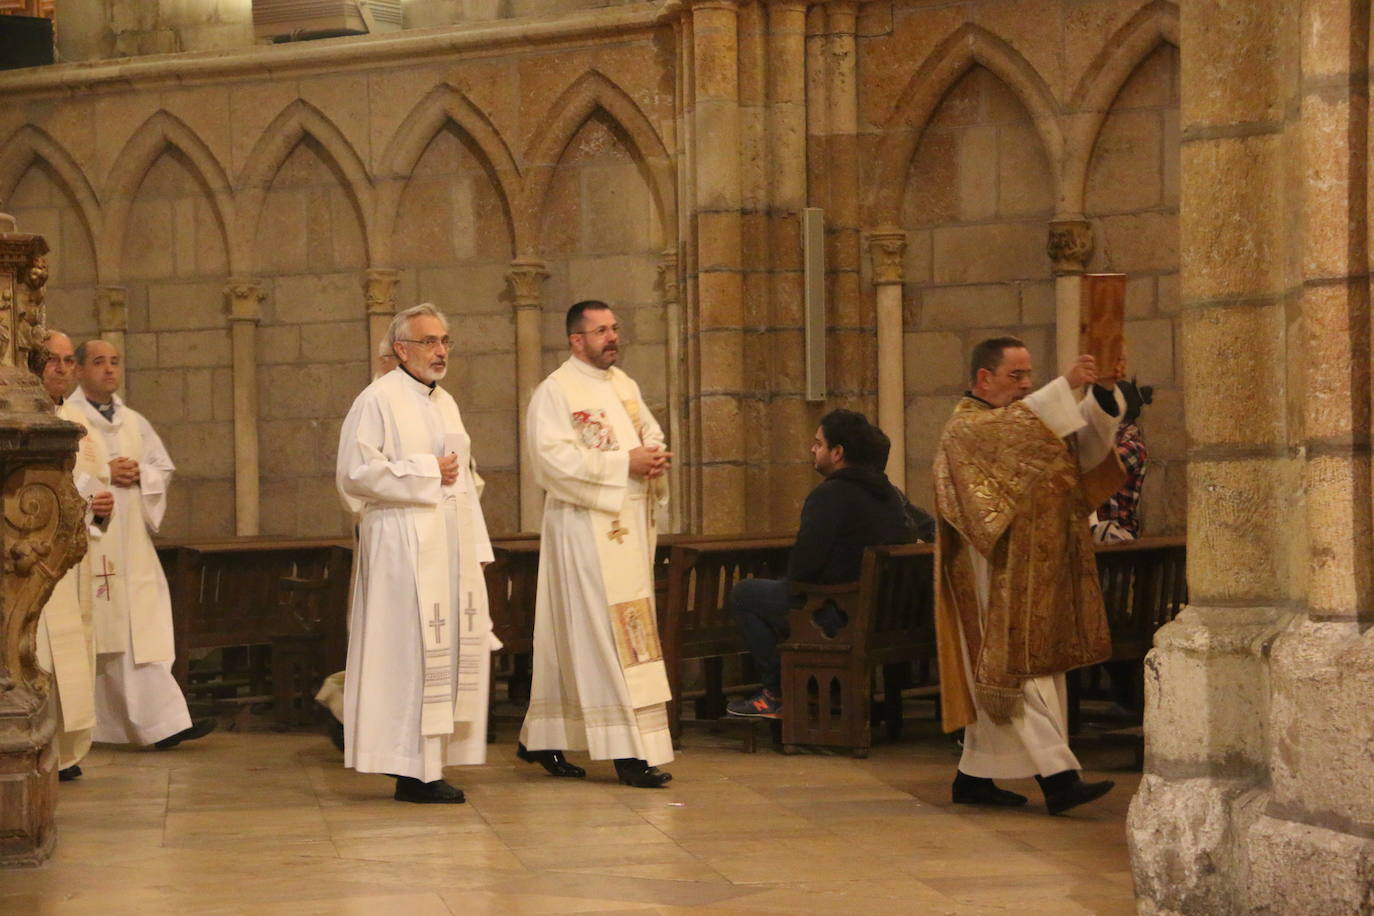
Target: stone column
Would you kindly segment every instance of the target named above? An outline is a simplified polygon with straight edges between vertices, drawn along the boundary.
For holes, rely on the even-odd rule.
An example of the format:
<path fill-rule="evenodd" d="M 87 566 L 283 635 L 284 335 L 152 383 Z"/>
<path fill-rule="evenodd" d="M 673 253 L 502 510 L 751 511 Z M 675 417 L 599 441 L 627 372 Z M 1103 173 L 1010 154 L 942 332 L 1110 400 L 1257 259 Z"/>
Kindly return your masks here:
<path fill-rule="evenodd" d="M 367 360 L 370 376 L 375 369 L 379 349 L 388 328 L 397 310 L 395 292 L 399 277 L 399 270 L 383 268 L 369 268 L 364 271 L 363 285 L 368 326 L 369 351 Z"/>
<path fill-rule="evenodd" d="M 772 0 L 768 4 L 767 80 L 768 84 L 769 228 L 770 310 L 766 352 L 770 373 L 762 388 L 770 395 L 766 476 L 770 488 L 768 516 L 753 523 L 753 531 L 786 531 L 795 526 L 800 500 L 813 484 L 814 471 L 806 453 L 796 444 L 808 441 L 814 432 L 817 409 L 804 402 L 804 339 L 802 254 L 800 234 L 800 213 L 808 204 L 807 163 L 807 86 L 806 3 L 799 0 Z"/>
<path fill-rule="evenodd" d="M 878 372 L 878 425 L 891 439 L 891 449 L 887 466 L 887 477 L 900 489 L 905 490 L 906 481 L 905 438 L 905 405 L 903 319 L 904 256 L 906 245 L 906 232 L 893 228 L 870 233 L 868 238 L 873 282 L 876 289 Z"/>
<path fill-rule="evenodd" d="M 829 169 L 828 197 L 826 202 L 827 270 L 830 276 L 828 367 L 829 386 L 836 396 L 852 399 L 872 397 L 872 316 L 868 313 L 860 288 L 860 264 L 861 250 L 859 222 L 858 103 L 856 37 L 858 0 L 833 0 L 825 5 L 827 17 L 829 76 L 827 149 Z"/>
<path fill-rule="evenodd" d="M 543 261 L 530 258 L 513 259 L 507 279 L 511 289 L 515 312 L 517 408 L 520 480 L 520 526 L 522 531 L 537 532 L 541 528 L 543 492 L 534 481 L 533 472 L 523 450 L 527 439 L 527 426 L 525 412 L 534 391 L 542 379 L 542 334 L 541 319 L 542 285 L 548 274 Z"/>
<path fill-rule="evenodd" d="M 260 490 L 259 477 L 258 394 L 256 343 L 257 327 L 261 317 L 260 306 L 266 295 L 261 286 L 246 280 L 231 280 L 225 289 L 226 311 L 231 334 L 233 391 L 234 465 L 235 471 L 235 529 L 238 536 L 252 536 L 259 534 Z"/>
<path fill-rule="evenodd" d="M 121 355 L 125 357 L 125 337 L 128 325 L 127 291 L 124 287 L 104 286 L 96 288 L 95 301 L 98 337 L 112 344 Z M 122 398 L 125 394 L 123 381 L 118 392 Z"/>
<path fill-rule="evenodd" d="M 698 395 L 696 405 L 700 467 L 697 530 L 707 533 L 746 531 L 746 431 L 741 408 L 746 389 L 744 382 L 744 308 L 739 107 L 738 4 L 733 0 L 698 0 L 690 5 L 693 43 L 693 82 L 696 195 L 691 204 L 696 220 L 691 243 L 696 250 L 696 290 Z"/>
<path fill-rule="evenodd" d="M 682 403 L 685 388 L 683 374 L 683 340 L 684 332 L 679 294 L 678 259 L 675 250 L 669 249 L 662 253 L 658 268 L 667 335 L 668 372 L 667 376 L 668 432 L 668 448 L 677 455 L 668 475 L 670 495 L 668 531 L 675 532 L 682 531 L 683 508 L 682 463 L 685 456 L 682 434 L 683 430 Z"/>
<path fill-rule="evenodd" d="M 1093 249 L 1093 232 L 1091 224 L 1083 219 L 1060 219 L 1049 222 L 1048 252 L 1055 281 L 1056 309 L 1056 340 L 1055 365 L 1043 368 L 1042 375 L 1051 379 L 1078 354 L 1082 277 Z M 1037 358 L 1043 360 L 1045 356 L 1037 354 Z"/>
<path fill-rule="evenodd" d="M 56 839 L 57 757 L 53 742 L 56 721 L 49 703 L 52 677 L 38 666 L 35 656 L 36 630 L 42 609 L 57 581 L 86 551 L 85 506 L 72 481 L 70 466 L 82 429 L 57 418 L 37 379 L 26 368 L 28 354 L 37 344 L 35 331 L 43 325 L 42 289 L 47 279 L 44 238 L 18 232 L 11 217 L 0 214 L 9 231 L 0 230 L 0 383 L 6 393 L 0 405 L 0 554 L 4 556 L 4 574 L 0 578 L 0 868 L 38 865 L 49 857 Z"/>
<path fill-rule="evenodd" d="M 1159 632 L 1146 663 L 1146 767 L 1126 824 L 1141 912 L 1226 913 L 1351 913 L 1369 909 L 1368 875 L 1374 872 L 1374 764 L 1369 756 L 1370 709 L 1374 709 L 1374 654 L 1356 619 L 1369 619 L 1369 343 L 1367 226 L 1368 4 L 1252 0 L 1245 4 L 1184 5 L 1181 21 L 1180 273 L 1188 462 L 1188 608 Z"/>

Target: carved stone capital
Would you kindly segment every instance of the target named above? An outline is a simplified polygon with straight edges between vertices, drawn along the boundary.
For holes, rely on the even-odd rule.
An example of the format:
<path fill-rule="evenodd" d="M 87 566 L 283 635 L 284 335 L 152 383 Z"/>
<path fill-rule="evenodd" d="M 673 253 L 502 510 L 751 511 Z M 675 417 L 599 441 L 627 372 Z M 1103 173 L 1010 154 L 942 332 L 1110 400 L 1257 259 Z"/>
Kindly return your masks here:
<path fill-rule="evenodd" d="M 531 258 L 517 258 L 511 262 L 511 269 L 507 275 L 515 309 L 539 309 L 542 301 L 542 283 L 549 275 L 544 261 Z"/>
<path fill-rule="evenodd" d="M 902 230 L 887 228 L 869 233 L 867 238 L 872 270 L 872 280 L 875 285 L 885 285 L 900 284 L 904 282 L 904 257 L 907 241 L 906 233 Z"/>
<path fill-rule="evenodd" d="M 260 285 L 241 279 L 231 279 L 224 291 L 226 313 L 229 321 L 245 321 L 258 322 L 261 318 L 261 302 L 265 300 L 266 294 Z"/>
<path fill-rule="evenodd" d="M 1047 250 L 1052 264 L 1052 273 L 1057 276 L 1083 273 L 1093 249 L 1093 233 L 1091 224 L 1087 220 L 1075 219 L 1073 220 L 1057 220 L 1049 222 L 1049 230 Z"/>
<path fill-rule="evenodd" d="M 126 331 L 128 324 L 127 291 L 124 287 L 97 287 L 95 295 L 97 326 L 100 333 L 112 331 Z"/>
<path fill-rule="evenodd" d="M 369 268 L 364 272 L 363 285 L 367 314 L 392 316 L 397 312 L 396 290 L 400 274 L 399 270 L 386 268 Z"/>
<path fill-rule="evenodd" d="M 669 249 L 662 253 L 657 269 L 663 294 L 662 298 L 665 305 L 679 302 L 678 259 L 675 250 Z"/>

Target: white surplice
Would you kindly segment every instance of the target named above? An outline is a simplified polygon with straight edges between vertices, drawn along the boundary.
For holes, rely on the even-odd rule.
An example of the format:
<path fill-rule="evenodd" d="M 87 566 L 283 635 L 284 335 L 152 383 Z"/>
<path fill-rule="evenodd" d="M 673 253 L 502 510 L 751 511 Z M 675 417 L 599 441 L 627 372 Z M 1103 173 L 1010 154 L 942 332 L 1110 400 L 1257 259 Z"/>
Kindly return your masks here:
<path fill-rule="evenodd" d="M 655 505 L 648 497 L 646 481 L 630 476 L 627 442 L 593 448 L 577 430 L 563 389 L 552 376 L 535 390 L 527 414 L 527 452 L 537 482 L 546 492 L 542 523 L 530 706 L 521 731 L 521 741 L 531 750 L 588 750 L 593 759 L 639 758 L 654 766 L 674 759 L 664 703 L 635 709 L 616 645 L 590 510 L 617 513 L 624 524 L 652 531 Z M 564 365 L 581 374 L 580 383 L 597 393 L 608 427 L 633 425 L 608 373 L 573 357 Z M 641 420 L 639 437 L 645 446 L 664 446 L 664 435 L 631 381 Z M 642 559 L 652 583 L 653 540 L 648 538 Z"/>
<path fill-rule="evenodd" d="M 174 636 L 169 588 L 150 536 L 158 530 L 165 512 L 167 494 L 175 468 L 161 440 L 148 421 L 115 394 L 113 420 L 106 420 L 79 388 L 68 401 L 80 414 L 104 463 L 119 456 L 138 461 L 140 481 L 132 487 L 112 486 L 115 504 L 106 535 L 92 545 L 89 551 L 94 589 L 93 610 L 97 657 L 95 742 L 151 744 L 190 727 L 191 721 L 184 696 L 170 669 L 174 656 Z"/>
<path fill-rule="evenodd" d="M 353 583 L 348 656 L 344 686 L 345 765 L 360 771 L 406 776 L 430 782 L 441 778 L 444 766 L 483 764 L 486 752 L 490 650 L 498 647 L 486 609 L 484 580 L 480 573 L 463 582 L 459 567 L 460 540 L 466 537 L 480 564 L 494 559 L 478 501 L 482 484 L 470 459 L 463 465 L 456 484 L 442 487 L 438 461 L 448 435 L 468 439 L 451 396 L 440 387 L 429 388 L 398 368 L 376 380 L 357 397 L 344 422 L 339 443 L 337 482 L 347 508 L 360 517 Z M 418 561 L 422 548 L 411 509 L 441 510 L 445 543 L 436 546 L 450 557 L 446 599 L 437 628 L 451 634 L 476 631 L 488 650 L 478 653 L 475 694 L 461 722 L 451 713 L 452 733 L 426 735 L 422 726 L 426 676 L 426 648 L 421 629 Z M 391 397 L 409 398 L 408 415 L 424 424 L 424 430 L 401 431 Z M 451 702 L 457 705 L 459 651 L 450 653 Z M 406 455 L 400 442 L 421 437 L 430 450 Z M 470 606 L 480 610 L 472 619 L 462 619 Z"/>
<path fill-rule="evenodd" d="M 108 464 L 100 461 L 92 438 L 88 434 L 79 439 L 73 473 L 76 490 L 87 503 L 86 516 L 88 551 L 56 584 L 43 610 L 37 633 L 37 656 L 39 664 L 53 675 L 52 694 L 56 711 L 59 767 L 64 769 L 77 764 L 89 751 L 95 724 L 94 687 L 96 660 L 92 615 L 91 545 L 97 544 L 104 532 L 104 526 L 95 524 L 89 503 L 94 494 L 110 489 Z M 56 409 L 57 417 L 85 426 L 84 417 L 69 400 Z"/>
<path fill-rule="evenodd" d="M 966 727 L 959 770 L 969 776 L 987 778 L 1021 778 L 1081 769 L 1081 764 L 1068 746 L 1066 677 L 1063 673 L 1023 679 L 1022 689 L 1025 700 L 1022 713 L 1003 725 L 996 722 L 975 704 L 977 719 Z M 1077 403 L 1066 380 L 1061 376 L 1025 398 L 1024 402 L 1057 437 L 1074 436 L 1081 470 L 1097 467 L 1115 446 L 1115 434 L 1125 406 L 1120 392 L 1113 390 L 1118 412 L 1114 417 L 1103 410 L 1090 390 Z M 985 612 L 990 578 L 989 562 L 972 546 L 968 546 L 980 609 Z M 963 654 L 968 683 L 975 681 L 965 642 Z"/>

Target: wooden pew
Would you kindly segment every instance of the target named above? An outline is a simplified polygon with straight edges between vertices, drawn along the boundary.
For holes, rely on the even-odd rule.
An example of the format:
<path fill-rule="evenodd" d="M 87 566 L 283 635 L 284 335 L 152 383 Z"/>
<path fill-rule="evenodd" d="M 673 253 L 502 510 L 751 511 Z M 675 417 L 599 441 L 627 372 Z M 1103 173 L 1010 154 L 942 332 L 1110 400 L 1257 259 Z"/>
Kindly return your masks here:
<path fill-rule="evenodd" d="M 1112 638 L 1112 663 L 1132 663 L 1130 690 L 1137 709 L 1143 700 L 1143 661 L 1153 644 L 1154 633 L 1178 614 L 1187 603 L 1186 564 L 1186 546 L 1184 536 L 1142 538 L 1133 541 L 1096 545 L 1096 559 L 1104 602 Z M 1100 680 L 1103 669 L 1096 667 L 1069 672 L 1067 681 L 1069 697 L 1069 732 L 1073 735 L 1080 733 L 1080 705 L 1085 681 Z M 1118 665 L 1110 673 L 1113 678 L 1122 677 L 1122 667 Z M 1140 729 L 1124 729 L 1118 734 L 1126 738 Z"/>
<path fill-rule="evenodd" d="M 275 714 L 280 725 L 300 724 L 314 715 L 309 699 L 325 675 L 344 667 L 347 638 L 347 600 L 351 567 L 351 543 L 345 539 L 285 539 L 264 537 L 160 544 L 158 550 L 171 591 L 176 656 L 172 671 L 184 690 L 189 686 L 189 662 L 192 651 L 272 644 Z"/>
<path fill-rule="evenodd" d="M 669 708 L 670 726 L 676 738 L 681 729 L 681 699 L 684 663 L 690 660 L 701 660 L 706 693 L 702 703 L 702 716 L 715 719 L 724 714 L 723 660 L 727 656 L 748 651 L 728 606 L 729 589 L 740 579 L 758 577 L 779 578 L 785 574 L 787 558 L 795 539 L 791 537 L 770 537 L 747 539 L 683 536 L 669 542 L 667 598 L 659 616 L 665 660 L 674 699 Z"/>
<path fill-rule="evenodd" d="M 789 637 L 781 645 L 783 706 L 782 737 L 784 752 L 791 753 L 801 744 L 848 747 L 855 757 L 866 757 L 871 743 L 872 678 L 878 665 L 887 666 L 884 711 L 891 730 L 900 729 L 902 672 L 913 661 L 935 657 L 933 578 L 934 544 L 874 546 L 865 550 L 858 582 L 830 586 L 794 584 L 805 596 L 805 604 L 791 612 Z M 812 617 L 830 602 L 849 618 L 841 628 L 828 636 Z"/>

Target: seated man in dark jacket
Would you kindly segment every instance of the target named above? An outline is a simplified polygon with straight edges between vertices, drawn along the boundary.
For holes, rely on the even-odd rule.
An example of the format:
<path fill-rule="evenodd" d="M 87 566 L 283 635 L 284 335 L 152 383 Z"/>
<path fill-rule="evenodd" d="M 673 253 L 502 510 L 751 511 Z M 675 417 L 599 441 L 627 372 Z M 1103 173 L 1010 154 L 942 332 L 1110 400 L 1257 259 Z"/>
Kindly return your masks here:
<path fill-rule="evenodd" d="M 841 409 L 828 412 L 821 420 L 811 447 L 815 469 L 826 478 L 808 496 L 802 509 L 800 528 L 788 562 L 787 580 L 747 579 L 736 583 L 730 594 L 730 605 L 756 663 L 763 689 L 753 697 L 732 701 L 727 708 L 731 715 L 776 718 L 781 709 L 779 642 L 788 636 L 788 612 L 801 603 L 800 596 L 794 596 L 787 583 L 839 584 L 858 580 L 864 548 L 875 545 L 913 542 L 918 537 L 903 494 L 890 483 L 883 470 L 887 455 L 887 438 L 860 413 Z M 831 606 L 818 613 L 817 622 L 830 633 L 844 625 L 843 613 Z"/>

